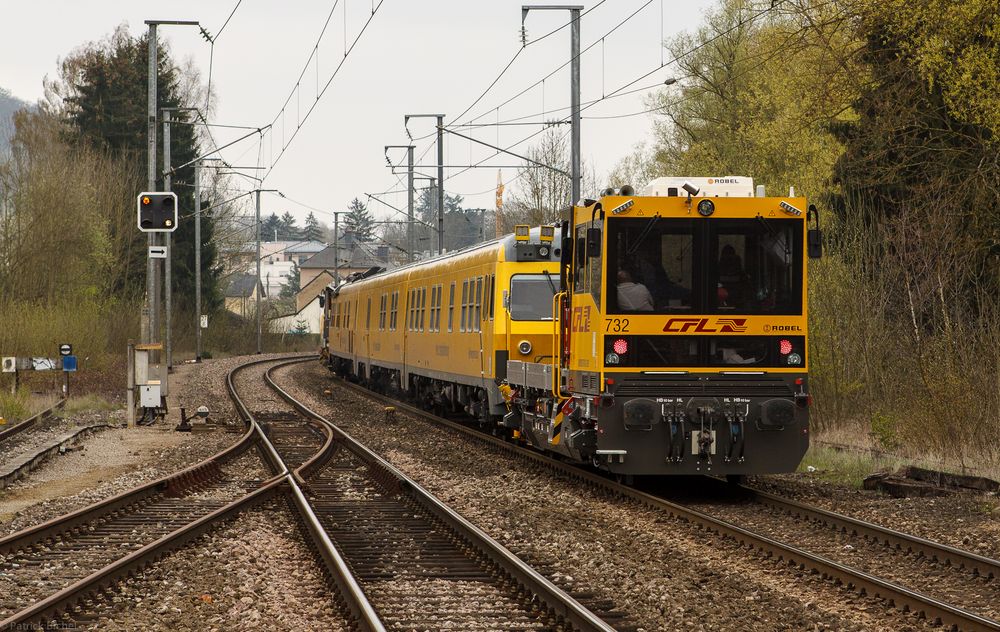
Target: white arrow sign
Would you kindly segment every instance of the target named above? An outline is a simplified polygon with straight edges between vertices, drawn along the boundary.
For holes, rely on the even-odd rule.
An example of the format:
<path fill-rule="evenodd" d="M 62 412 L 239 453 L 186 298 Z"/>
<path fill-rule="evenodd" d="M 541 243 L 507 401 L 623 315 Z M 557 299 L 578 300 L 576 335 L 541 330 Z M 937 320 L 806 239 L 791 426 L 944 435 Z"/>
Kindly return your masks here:
<path fill-rule="evenodd" d="M 167 259 L 167 248 L 164 246 L 150 246 L 148 249 L 148 257 L 150 258 Z"/>

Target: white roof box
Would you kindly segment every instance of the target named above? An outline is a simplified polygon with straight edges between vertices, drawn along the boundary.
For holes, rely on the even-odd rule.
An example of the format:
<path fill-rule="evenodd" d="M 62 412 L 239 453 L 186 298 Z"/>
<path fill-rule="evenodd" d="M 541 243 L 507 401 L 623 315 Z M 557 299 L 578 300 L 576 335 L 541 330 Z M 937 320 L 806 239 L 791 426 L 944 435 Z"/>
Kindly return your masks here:
<path fill-rule="evenodd" d="M 637 193 L 641 196 L 677 196 L 686 197 L 688 193 L 683 187 L 686 182 L 698 189 L 697 197 L 754 197 L 754 187 L 753 178 L 741 176 L 721 176 L 719 177 L 661 177 L 653 180 Z"/>

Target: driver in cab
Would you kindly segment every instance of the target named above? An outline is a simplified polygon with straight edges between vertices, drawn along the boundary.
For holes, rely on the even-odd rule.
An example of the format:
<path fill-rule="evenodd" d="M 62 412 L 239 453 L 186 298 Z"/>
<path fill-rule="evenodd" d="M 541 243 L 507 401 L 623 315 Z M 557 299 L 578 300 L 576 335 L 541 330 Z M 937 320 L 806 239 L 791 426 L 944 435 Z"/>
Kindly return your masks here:
<path fill-rule="evenodd" d="M 624 311 L 653 311 L 654 307 L 651 294 L 647 287 L 643 284 L 634 282 L 630 273 L 626 270 L 619 270 L 617 274 L 617 290 L 618 308 Z"/>

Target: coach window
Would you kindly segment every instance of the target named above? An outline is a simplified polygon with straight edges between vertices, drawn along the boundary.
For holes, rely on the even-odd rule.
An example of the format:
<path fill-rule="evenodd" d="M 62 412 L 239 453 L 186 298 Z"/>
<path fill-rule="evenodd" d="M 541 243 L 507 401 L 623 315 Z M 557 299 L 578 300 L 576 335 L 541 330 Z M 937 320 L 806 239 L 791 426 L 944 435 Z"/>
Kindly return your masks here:
<path fill-rule="evenodd" d="M 408 291 L 406 297 L 406 309 L 405 330 L 409 331 L 412 330 L 412 289 Z"/>
<path fill-rule="evenodd" d="M 484 276 L 484 287 L 483 300 L 482 317 L 483 323 L 489 319 L 489 307 L 490 285 L 490 276 Z"/>
<path fill-rule="evenodd" d="M 390 331 L 395 331 L 397 328 L 397 321 L 398 299 L 398 290 L 392 293 L 391 301 L 390 320 Z"/>
<path fill-rule="evenodd" d="M 448 322 L 448 332 L 453 332 L 454 308 L 455 298 L 456 282 L 451 282 L 449 292 L 449 299 Z"/>
<path fill-rule="evenodd" d="M 426 287 L 420 289 L 420 311 L 419 330 L 424 331 L 425 320 L 426 304 L 427 292 Z"/>
<path fill-rule="evenodd" d="M 476 282 L 475 316 L 475 331 L 480 331 L 481 329 L 482 301 L 483 277 L 477 277 Z"/>
<path fill-rule="evenodd" d="M 495 279 L 495 275 L 491 275 L 490 278 L 489 308 L 489 319 L 494 320 L 495 295 L 496 295 Z"/>
<path fill-rule="evenodd" d="M 412 330 L 416 331 L 418 328 L 419 304 L 419 289 L 412 289 Z"/>
<path fill-rule="evenodd" d="M 443 285 L 440 284 L 436 286 L 434 321 L 434 332 L 440 332 L 443 292 Z"/>
<path fill-rule="evenodd" d="M 439 284 L 440 285 L 435 286 L 434 303 L 434 332 L 440 332 L 440 326 L 442 302 L 443 286 Z"/>
<path fill-rule="evenodd" d="M 461 305 L 460 328 L 460 332 L 466 332 L 466 320 L 468 308 L 469 281 L 464 279 L 463 283 Z"/>
<path fill-rule="evenodd" d="M 386 302 L 386 295 L 382 294 L 380 298 L 379 326 L 379 331 L 384 331 L 386 323 L 386 311 L 387 307 Z"/>
<path fill-rule="evenodd" d="M 371 303 L 371 297 L 368 297 L 367 299 L 366 318 L 365 329 L 370 330 Z"/>

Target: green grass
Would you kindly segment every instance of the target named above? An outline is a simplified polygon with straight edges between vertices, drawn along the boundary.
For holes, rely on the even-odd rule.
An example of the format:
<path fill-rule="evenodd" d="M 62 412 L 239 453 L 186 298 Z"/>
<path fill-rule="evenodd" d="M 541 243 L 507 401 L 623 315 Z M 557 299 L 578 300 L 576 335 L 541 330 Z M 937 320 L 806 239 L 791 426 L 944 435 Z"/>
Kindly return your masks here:
<path fill-rule="evenodd" d="M 29 403 L 30 395 L 28 391 L 22 388 L 18 390 L 14 395 L 7 390 L 0 391 L 0 418 L 4 419 L 7 425 L 24 419 L 30 416 Z"/>
<path fill-rule="evenodd" d="M 67 417 L 84 412 L 103 412 L 115 410 L 119 408 L 119 406 L 98 395 L 92 394 L 88 394 L 77 397 L 71 397 L 66 403 L 63 408 L 55 413 L 61 417 Z"/>
<path fill-rule="evenodd" d="M 866 451 L 843 451 L 815 444 L 810 446 L 798 469 L 799 472 L 833 483 L 860 489 L 864 478 L 876 472 L 896 469 L 904 465 L 904 461 L 890 457 L 879 457 Z M 815 468 L 815 472 L 809 472 L 809 467 Z"/>

